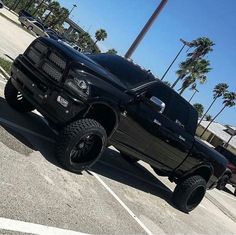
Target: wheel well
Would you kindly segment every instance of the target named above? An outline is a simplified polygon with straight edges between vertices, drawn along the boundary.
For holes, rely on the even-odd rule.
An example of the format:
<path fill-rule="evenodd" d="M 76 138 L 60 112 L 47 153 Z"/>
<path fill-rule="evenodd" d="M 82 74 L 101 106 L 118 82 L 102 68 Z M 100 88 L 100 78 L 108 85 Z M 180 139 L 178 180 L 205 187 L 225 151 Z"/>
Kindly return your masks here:
<path fill-rule="evenodd" d="M 203 177 L 206 181 L 207 182 L 208 182 L 212 174 L 212 172 L 211 168 L 210 168 L 206 166 L 203 166 L 193 171 L 192 172 L 185 175 L 176 181 L 178 182 L 190 177 L 191 176 L 195 175 L 199 175 Z"/>
<path fill-rule="evenodd" d="M 92 106 L 91 106 L 88 112 L 85 116 L 86 118 L 90 118 L 95 120 L 101 124 L 105 129 L 108 137 L 111 135 L 115 127 L 116 123 L 116 116 L 114 112 L 111 108 L 106 105 L 102 104 L 96 104 Z"/>
<path fill-rule="evenodd" d="M 207 182 L 208 182 L 212 174 L 212 172 L 210 168 L 208 167 L 201 167 L 197 169 L 190 175 L 199 175 L 203 177 L 206 181 Z"/>

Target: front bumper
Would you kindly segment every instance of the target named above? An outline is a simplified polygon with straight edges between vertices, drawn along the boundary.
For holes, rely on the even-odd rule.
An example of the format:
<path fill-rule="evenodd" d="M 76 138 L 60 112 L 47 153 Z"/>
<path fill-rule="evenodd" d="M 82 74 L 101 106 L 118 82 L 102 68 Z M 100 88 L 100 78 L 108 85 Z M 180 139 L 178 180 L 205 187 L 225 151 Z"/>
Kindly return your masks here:
<path fill-rule="evenodd" d="M 77 116 L 83 113 L 84 110 L 86 110 L 87 106 L 83 101 L 73 98 L 69 93 L 64 90 L 62 86 L 56 84 L 46 77 L 43 76 L 37 69 L 33 67 L 30 63 L 25 57 L 21 55 L 17 57 L 12 66 L 11 80 L 13 85 L 19 90 L 28 101 L 35 106 L 36 109 L 46 117 L 56 124 L 62 124 L 68 122 Z M 62 106 L 57 100 L 58 96 L 62 97 L 69 102 L 67 107 Z"/>

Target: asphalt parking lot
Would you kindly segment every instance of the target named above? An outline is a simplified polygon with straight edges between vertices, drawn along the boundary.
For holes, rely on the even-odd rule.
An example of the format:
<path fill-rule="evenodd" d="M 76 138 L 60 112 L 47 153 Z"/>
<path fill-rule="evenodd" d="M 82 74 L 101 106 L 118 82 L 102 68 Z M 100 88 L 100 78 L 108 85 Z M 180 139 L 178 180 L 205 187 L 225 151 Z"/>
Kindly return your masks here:
<path fill-rule="evenodd" d="M 45 121 L 38 113 L 20 114 L 11 109 L 6 103 L 3 94 L 5 83 L 4 78 L 0 75 L 0 175 L 1 179 L 0 204 L 0 234 L 78 234 L 82 233 L 97 234 L 236 234 L 236 220 L 234 216 L 236 208 L 236 198 L 229 192 L 214 190 L 208 193 L 198 208 L 188 214 L 182 213 L 171 204 L 171 197 L 174 186 L 166 179 L 162 177 L 157 177 L 149 166 L 140 161 L 136 165 L 131 165 L 121 158 L 119 153 L 113 148 L 107 149 L 102 158 L 91 170 L 80 175 L 71 173 L 61 168 L 54 157 L 54 148 L 56 133 L 49 128 Z M 12 56 L 23 51 L 23 45 L 16 51 L 3 42 L 7 41 L 6 34 L 1 33 L 0 42 L 0 48 Z M 4 32 L 13 27 L 18 27 L 10 23 Z M 22 30 L 21 35 L 24 42 L 24 33 L 28 37 L 27 33 Z M 1 16 L 0 24 L 6 21 Z M 9 43 L 16 44 L 12 37 Z M 226 204 L 229 211 L 223 209 Z"/>

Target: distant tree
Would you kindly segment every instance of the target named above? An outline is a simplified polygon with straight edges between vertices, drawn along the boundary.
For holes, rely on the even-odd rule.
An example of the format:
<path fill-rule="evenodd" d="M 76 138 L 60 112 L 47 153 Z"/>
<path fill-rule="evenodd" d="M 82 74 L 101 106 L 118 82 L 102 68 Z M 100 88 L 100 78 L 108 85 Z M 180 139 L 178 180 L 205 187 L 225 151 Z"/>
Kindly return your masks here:
<path fill-rule="evenodd" d="M 212 120 L 212 116 L 208 114 L 208 115 L 205 116 L 206 121 L 211 121 Z"/>
<path fill-rule="evenodd" d="M 95 35 L 96 41 L 94 43 L 94 47 L 98 41 L 104 41 L 107 37 L 107 33 L 104 29 L 100 29 L 96 31 Z"/>
<path fill-rule="evenodd" d="M 90 33 L 85 32 L 84 33 L 80 33 L 79 35 L 79 39 L 77 40 L 77 44 L 83 49 L 85 49 L 89 47 L 91 43 L 91 38 L 89 34 Z"/>
<path fill-rule="evenodd" d="M 111 49 L 110 49 L 105 53 L 115 55 L 117 54 L 117 51 L 113 48 Z"/>
<path fill-rule="evenodd" d="M 49 28 L 50 27 L 54 27 L 62 25 L 67 18 L 69 14 L 69 10 L 66 8 L 62 7 L 62 8 L 56 10 L 51 18 L 48 23 Z"/>
<path fill-rule="evenodd" d="M 224 104 L 222 108 L 214 117 L 207 126 L 202 133 L 200 137 L 202 137 L 211 124 L 223 111 L 226 107 L 230 107 L 228 108 L 235 106 L 236 98 L 236 93 L 234 92 L 228 92 L 224 94 L 224 99 L 223 104 Z"/>
<path fill-rule="evenodd" d="M 50 2 L 48 6 L 49 13 L 46 16 L 43 21 L 44 23 L 48 21 L 50 22 L 52 19 L 53 18 L 57 17 L 58 13 L 59 15 L 60 9 L 60 3 L 57 1 L 52 1 L 54 2 Z"/>
<path fill-rule="evenodd" d="M 195 103 L 194 105 L 193 103 L 193 106 L 196 110 L 198 114 L 198 117 L 202 117 L 204 110 L 204 106 L 203 105 L 199 103 Z"/>
<path fill-rule="evenodd" d="M 224 95 L 227 92 L 228 86 L 229 88 L 228 84 L 224 83 L 220 83 L 216 85 L 213 90 L 213 100 L 212 102 L 204 114 L 199 122 L 199 125 L 205 116 L 209 111 L 218 98 L 219 98 Z"/>

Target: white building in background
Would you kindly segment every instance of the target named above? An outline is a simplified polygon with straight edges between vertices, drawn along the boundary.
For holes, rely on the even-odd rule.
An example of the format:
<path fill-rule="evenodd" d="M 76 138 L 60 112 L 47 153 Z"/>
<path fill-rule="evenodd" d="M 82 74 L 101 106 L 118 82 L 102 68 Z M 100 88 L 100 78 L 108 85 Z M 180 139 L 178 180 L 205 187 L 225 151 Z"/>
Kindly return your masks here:
<path fill-rule="evenodd" d="M 215 122 L 212 122 L 212 123 L 208 128 L 207 130 L 201 138 L 209 143 L 215 147 L 219 145 L 224 145 L 230 140 L 229 144 L 226 146 L 228 150 L 235 154 L 236 154 L 236 135 L 233 134 L 235 134 L 236 132 L 236 127 L 235 127 L 228 125 L 223 125 L 219 123 Z M 197 136 L 200 136 L 209 123 L 209 121 L 206 121 L 204 119 L 198 127 L 196 133 Z M 233 137 L 232 136 L 232 135 L 235 135 Z"/>

